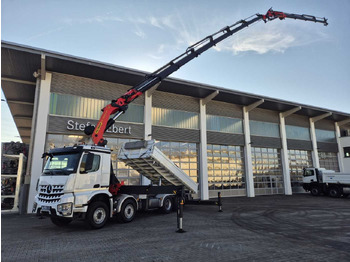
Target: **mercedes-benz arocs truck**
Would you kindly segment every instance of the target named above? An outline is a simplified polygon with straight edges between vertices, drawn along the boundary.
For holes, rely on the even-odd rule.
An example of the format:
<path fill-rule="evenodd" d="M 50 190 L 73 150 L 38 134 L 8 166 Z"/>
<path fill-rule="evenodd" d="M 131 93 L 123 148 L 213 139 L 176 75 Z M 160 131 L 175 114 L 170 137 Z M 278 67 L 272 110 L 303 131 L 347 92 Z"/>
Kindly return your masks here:
<path fill-rule="evenodd" d="M 91 228 L 102 228 L 108 219 L 115 216 L 122 222 L 131 222 L 134 218 L 137 210 L 161 209 L 165 213 L 170 213 L 177 202 L 175 201 L 176 193 L 184 188 L 191 193 L 197 193 L 198 185 L 182 170 L 177 166 L 156 147 L 154 140 L 125 143 L 119 151 L 118 159 L 137 170 L 151 181 L 151 185 L 137 186 L 129 186 L 119 182 L 113 172 L 111 164 L 111 151 L 105 147 L 84 145 L 54 149 L 44 154 L 47 161 L 38 183 L 37 193 L 33 207 L 33 212 L 50 216 L 53 223 L 59 226 L 67 225 L 75 219 L 85 220 Z"/>

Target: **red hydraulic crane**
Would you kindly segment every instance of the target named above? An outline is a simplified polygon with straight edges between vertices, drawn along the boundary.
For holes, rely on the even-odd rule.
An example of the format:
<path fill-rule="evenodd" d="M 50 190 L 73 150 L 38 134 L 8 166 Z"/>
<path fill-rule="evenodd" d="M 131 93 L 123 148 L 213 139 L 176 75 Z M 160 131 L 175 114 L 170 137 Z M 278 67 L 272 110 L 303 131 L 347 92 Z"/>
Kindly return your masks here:
<path fill-rule="evenodd" d="M 264 15 L 260 14 L 256 14 L 245 20 L 241 20 L 230 26 L 225 27 L 213 34 L 208 36 L 196 43 L 188 47 L 185 52 L 172 60 L 168 63 L 151 74 L 147 75 L 143 81 L 130 89 L 122 96 L 115 100 L 102 109 L 103 113 L 96 127 L 92 126 L 87 126 L 85 129 L 85 135 L 92 135 L 92 139 L 95 145 L 103 146 L 107 144 L 107 140 L 104 139 L 103 136 L 106 130 L 113 125 L 116 119 L 127 110 L 129 102 L 130 103 L 149 89 L 176 71 L 182 66 L 225 39 L 250 25 L 262 20 L 266 23 L 266 22 L 274 20 L 278 18 L 282 20 L 289 18 L 297 20 L 301 20 L 324 24 L 326 27 L 328 24 L 327 19 L 303 14 L 304 15 L 286 13 L 272 10 L 272 8 Z"/>

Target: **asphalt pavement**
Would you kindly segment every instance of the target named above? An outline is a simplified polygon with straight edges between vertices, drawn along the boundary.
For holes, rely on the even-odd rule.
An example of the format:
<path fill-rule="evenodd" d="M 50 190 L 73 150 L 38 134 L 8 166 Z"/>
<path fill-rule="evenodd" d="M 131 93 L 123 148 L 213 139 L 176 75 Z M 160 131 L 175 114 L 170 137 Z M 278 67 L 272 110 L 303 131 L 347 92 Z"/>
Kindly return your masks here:
<path fill-rule="evenodd" d="M 219 214 L 217 206 L 185 206 L 184 213 L 183 227 L 186 233 L 175 233 L 177 224 L 176 213 L 166 215 L 155 211 L 139 213 L 133 222 L 126 224 L 111 221 L 101 230 L 88 230 L 83 222 L 75 221 L 63 228 L 53 225 L 49 218 L 40 219 L 32 215 L 2 215 L 1 236 L 1 261 L 148 261 L 319 261 L 350 261 L 350 199 L 335 199 L 324 196 L 314 197 L 307 194 L 300 194 L 291 196 L 276 195 L 251 198 L 241 197 L 223 199 L 223 212 Z"/>

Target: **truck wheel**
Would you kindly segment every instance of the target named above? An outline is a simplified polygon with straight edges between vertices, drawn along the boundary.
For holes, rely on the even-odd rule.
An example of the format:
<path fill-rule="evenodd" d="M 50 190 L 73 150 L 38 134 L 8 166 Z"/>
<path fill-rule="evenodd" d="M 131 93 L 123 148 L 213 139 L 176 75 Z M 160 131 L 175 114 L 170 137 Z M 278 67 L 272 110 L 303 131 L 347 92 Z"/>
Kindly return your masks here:
<path fill-rule="evenodd" d="M 342 198 L 347 198 L 349 195 L 350 194 L 342 194 Z"/>
<path fill-rule="evenodd" d="M 168 196 L 164 199 L 163 204 L 162 208 L 161 206 L 161 211 L 166 214 L 170 213 L 172 211 L 173 207 L 173 201 L 172 197 Z"/>
<path fill-rule="evenodd" d="M 118 213 L 117 217 L 120 222 L 126 223 L 131 222 L 134 218 L 136 214 L 136 207 L 135 202 L 131 199 L 126 199 L 122 205 L 120 213 Z"/>
<path fill-rule="evenodd" d="M 90 204 L 86 215 L 86 222 L 89 227 L 93 229 L 99 229 L 103 227 L 106 223 L 108 219 L 109 210 L 107 206 L 104 202 L 98 201 Z"/>
<path fill-rule="evenodd" d="M 310 191 L 311 195 L 315 196 L 319 196 L 320 194 L 320 189 L 318 187 L 314 186 L 313 186 Z"/>
<path fill-rule="evenodd" d="M 341 194 L 340 195 L 340 191 L 338 187 L 334 187 L 334 186 L 330 188 L 329 191 L 329 196 L 333 197 L 334 198 L 339 198 Z"/>
<path fill-rule="evenodd" d="M 66 226 L 70 223 L 71 223 L 73 219 L 69 218 L 64 218 L 52 216 L 50 218 L 53 224 L 55 224 L 57 226 L 61 227 Z"/>

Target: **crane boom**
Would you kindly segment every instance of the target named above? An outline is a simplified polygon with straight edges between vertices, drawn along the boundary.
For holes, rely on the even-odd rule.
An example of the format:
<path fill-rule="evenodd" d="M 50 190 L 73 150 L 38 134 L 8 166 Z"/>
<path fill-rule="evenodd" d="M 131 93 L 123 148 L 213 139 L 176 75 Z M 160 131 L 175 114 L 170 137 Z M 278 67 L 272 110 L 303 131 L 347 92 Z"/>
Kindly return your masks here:
<path fill-rule="evenodd" d="M 86 135 L 92 135 L 92 139 L 94 144 L 103 146 L 107 144 L 107 140 L 103 139 L 103 135 L 108 128 L 112 126 L 117 118 L 127 110 L 129 104 L 134 100 L 152 87 L 160 82 L 184 65 L 221 41 L 243 29 L 259 21 L 263 20 L 265 23 L 273 20 L 277 18 L 281 20 L 288 18 L 299 20 L 310 21 L 317 23 L 322 23 L 327 27 L 328 23 L 326 18 L 321 18 L 309 15 L 305 15 L 291 14 L 272 10 L 272 8 L 264 15 L 256 14 L 244 20 L 241 20 L 231 25 L 225 27 L 213 34 L 208 36 L 187 48 L 186 51 L 163 66 L 151 74 L 147 75 L 143 81 L 130 89 L 123 95 L 106 106 L 102 109 L 103 113 L 96 127 L 92 126 L 87 126 L 84 131 Z"/>

